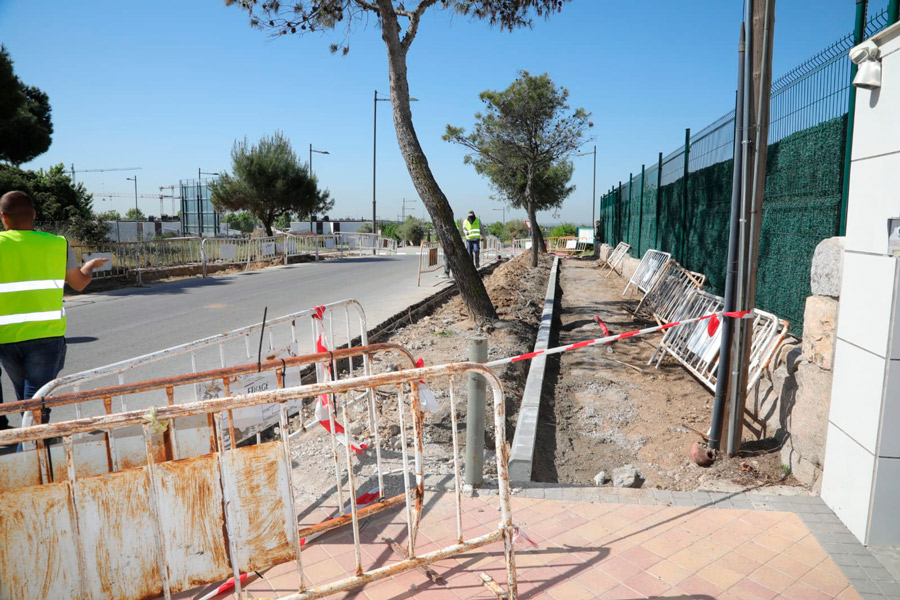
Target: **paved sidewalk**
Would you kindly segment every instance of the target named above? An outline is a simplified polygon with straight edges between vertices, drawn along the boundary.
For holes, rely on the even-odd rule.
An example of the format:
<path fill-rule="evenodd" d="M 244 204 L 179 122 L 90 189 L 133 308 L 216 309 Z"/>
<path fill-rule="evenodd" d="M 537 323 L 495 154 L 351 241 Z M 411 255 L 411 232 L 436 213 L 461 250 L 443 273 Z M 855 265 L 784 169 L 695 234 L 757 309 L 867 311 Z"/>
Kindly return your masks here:
<path fill-rule="evenodd" d="M 593 598 L 618 599 L 751 599 L 900 598 L 900 585 L 867 549 L 861 546 L 817 496 L 778 496 L 755 493 L 723 494 L 544 486 L 537 485 L 518 491 L 513 498 L 513 519 L 539 547 L 517 544 L 516 557 L 520 598 L 584 599 Z M 481 583 L 477 573 L 484 572 L 506 587 L 502 545 L 495 544 L 432 565 L 447 581 L 441 586 L 416 571 L 371 584 L 354 592 L 333 597 L 376 600 L 414 598 L 495 598 Z M 341 578 L 356 566 L 350 529 L 325 535 L 302 553 L 307 584 L 320 584 Z M 405 512 L 395 509 L 372 518 L 362 528 L 362 567 L 384 566 L 399 559 L 381 539 L 382 534 L 406 545 Z M 420 554 L 455 542 L 454 494 L 430 491 L 417 545 Z M 463 522 L 466 538 L 485 533 L 499 521 L 498 498 L 485 491 L 477 497 L 463 499 Z M 248 586 L 248 597 L 273 599 L 297 592 L 297 567 L 287 564 L 276 567 Z M 203 596 L 196 591 L 176 597 L 185 599 Z"/>

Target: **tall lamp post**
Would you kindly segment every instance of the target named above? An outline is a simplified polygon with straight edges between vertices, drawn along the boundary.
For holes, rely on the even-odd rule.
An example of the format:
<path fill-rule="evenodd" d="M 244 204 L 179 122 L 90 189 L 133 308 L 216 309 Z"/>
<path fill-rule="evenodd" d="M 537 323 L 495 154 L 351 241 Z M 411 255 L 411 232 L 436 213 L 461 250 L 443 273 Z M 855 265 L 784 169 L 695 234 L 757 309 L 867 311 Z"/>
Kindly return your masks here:
<path fill-rule="evenodd" d="M 309 147 L 309 174 L 311 179 L 313 177 L 312 158 L 313 153 L 325 154 L 327 155 L 331 153 L 329 151 L 323 150 L 314 149 L 312 144 L 310 142 Z M 313 226 L 313 220 L 315 215 L 310 212 L 310 233 L 314 235 Z"/>
<path fill-rule="evenodd" d="M 375 90 L 373 98 L 373 186 L 372 233 L 377 233 L 376 224 L 376 167 L 377 145 L 377 101 L 390 101 L 390 98 L 379 98 L 377 90 Z M 410 102 L 418 101 L 418 98 L 410 97 Z"/>
<path fill-rule="evenodd" d="M 491 210 L 495 211 L 499 210 L 502 211 L 502 221 L 505 228 L 506 221 L 505 223 L 505 205 L 504 207 L 498 208 L 494 208 Z"/>
<path fill-rule="evenodd" d="M 129 177 L 125 180 L 134 181 L 135 193 L 135 219 L 137 222 L 139 213 L 138 202 L 137 180 L 137 176 Z"/>
<path fill-rule="evenodd" d="M 202 174 L 217 176 L 221 174 L 217 172 L 202 172 L 201 168 L 198 168 L 197 193 L 198 224 L 198 237 L 203 237 L 203 212 L 201 188 L 201 178 Z"/>
<path fill-rule="evenodd" d="M 596 204 L 596 144 L 591 152 L 580 153 L 576 156 L 582 156 L 593 155 L 593 177 L 592 200 L 592 212 L 591 227 L 593 232 L 592 236 L 593 240 L 594 256 L 598 256 L 598 251 L 596 235 L 597 228 L 596 225 L 596 215 L 595 217 Z"/>

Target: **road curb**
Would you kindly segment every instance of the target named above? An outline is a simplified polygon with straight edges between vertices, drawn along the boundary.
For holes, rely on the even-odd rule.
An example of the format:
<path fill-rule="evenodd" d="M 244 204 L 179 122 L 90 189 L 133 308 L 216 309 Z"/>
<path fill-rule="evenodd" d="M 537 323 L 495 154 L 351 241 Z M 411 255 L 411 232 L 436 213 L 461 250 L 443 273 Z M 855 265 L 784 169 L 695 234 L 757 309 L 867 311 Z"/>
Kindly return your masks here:
<path fill-rule="evenodd" d="M 539 355 L 532 360 L 523 393 L 514 437 L 509 458 L 509 474 L 511 482 L 531 482 L 535 446 L 536 442 L 539 413 L 547 359 L 546 355 Z M 559 257 L 554 257 L 554 262 L 550 273 L 543 311 L 533 351 L 546 350 L 549 346 L 554 315 L 556 310 L 556 295 L 559 273 Z"/>

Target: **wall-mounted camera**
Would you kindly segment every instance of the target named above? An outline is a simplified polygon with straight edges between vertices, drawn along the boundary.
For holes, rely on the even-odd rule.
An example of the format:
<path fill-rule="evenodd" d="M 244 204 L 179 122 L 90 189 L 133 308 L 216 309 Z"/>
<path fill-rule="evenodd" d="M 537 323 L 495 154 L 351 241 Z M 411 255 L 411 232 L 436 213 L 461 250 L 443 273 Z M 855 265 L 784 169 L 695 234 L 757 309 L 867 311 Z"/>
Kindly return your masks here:
<path fill-rule="evenodd" d="M 858 67 L 858 71 L 852 83 L 857 87 L 871 90 L 876 89 L 881 87 L 882 72 L 882 66 L 879 58 L 880 51 L 877 45 L 873 41 L 869 40 L 853 48 L 849 52 L 849 57 Z"/>

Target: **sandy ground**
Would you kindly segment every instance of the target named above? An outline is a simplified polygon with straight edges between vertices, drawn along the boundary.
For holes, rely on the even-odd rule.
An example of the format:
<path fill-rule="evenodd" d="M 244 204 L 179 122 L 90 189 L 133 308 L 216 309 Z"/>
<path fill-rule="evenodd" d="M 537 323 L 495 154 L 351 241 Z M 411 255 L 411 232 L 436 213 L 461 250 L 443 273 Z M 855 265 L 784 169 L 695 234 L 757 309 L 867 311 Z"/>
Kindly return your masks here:
<path fill-rule="evenodd" d="M 781 468 L 779 453 L 773 451 L 773 440 L 748 441 L 740 456 L 719 460 L 712 468 L 699 468 L 690 459 L 690 447 L 699 437 L 688 429 L 708 430 L 714 395 L 669 356 L 664 359 L 658 369 L 647 365 L 663 334 L 650 335 L 626 339 L 609 346 L 598 346 L 564 354 L 559 361 L 555 390 L 544 395 L 537 455 L 547 459 L 535 465 L 536 480 L 578 484 L 593 484 L 595 475 L 631 463 L 645 476 L 644 487 L 679 490 L 710 489 L 729 489 L 717 484 L 723 480 L 744 487 L 793 483 Z M 607 270 L 602 275 L 592 261 L 573 259 L 562 261 L 561 277 L 562 297 L 558 344 L 565 344 L 604 336 L 594 317 L 599 315 L 612 335 L 654 325 L 631 316 L 641 297 L 631 291 L 623 297 L 626 281 L 616 274 L 606 277 Z"/>
<path fill-rule="evenodd" d="M 661 338 L 660 334 L 624 340 L 614 345 L 583 349 L 549 360 L 533 477 L 536 481 L 593 485 L 595 474 L 631 463 L 645 476 L 644 487 L 681 490 L 747 488 L 795 483 L 781 468 L 779 456 L 767 442 L 751 442 L 741 456 L 723 459 L 705 470 L 690 461 L 690 445 L 699 438 L 685 426 L 705 431 L 711 415 L 712 394 L 670 357 L 657 368 L 646 365 Z M 501 318 L 494 326 L 478 327 L 467 317 L 461 301 L 455 297 L 429 316 L 394 332 L 388 341 L 402 345 L 428 366 L 468 360 L 467 347 L 472 337 L 487 337 L 489 360 L 532 351 L 553 257 L 544 256 L 538 268 L 532 269 L 526 254 L 500 265 L 484 282 Z M 640 298 L 621 295 L 625 282 L 617 275 L 602 277 L 593 260 L 561 259 L 561 306 L 557 345 L 603 336 L 593 317 L 598 315 L 614 334 L 649 325 L 633 318 L 630 311 Z M 330 439 L 318 425 L 292 445 L 295 493 L 313 506 L 335 505 L 335 472 Z M 441 409 L 425 418 L 425 473 L 450 484 L 453 471 L 449 391 L 446 380 L 430 382 Z M 388 497 L 403 491 L 401 441 L 395 389 L 380 389 L 377 404 L 381 456 L 387 474 L 385 485 Z M 512 438 L 528 365 L 526 360 L 496 370 L 504 389 L 508 441 Z M 351 460 L 358 490 L 377 490 L 374 446 Z M 363 443 L 375 444 L 363 403 L 338 398 L 348 405 L 349 430 Z M 466 381 L 458 377 L 455 384 L 460 452 L 465 452 Z M 486 413 L 486 478 L 496 476 L 492 414 Z M 385 355 L 373 361 L 373 372 L 385 372 L 403 365 L 395 355 Z M 404 432 L 411 451 L 412 431 L 407 413 Z M 346 480 L 346 457 L 339 448 L 341 469 Z M 308 405 L 305 418 L 309 422 L 312 410 Z"/>

